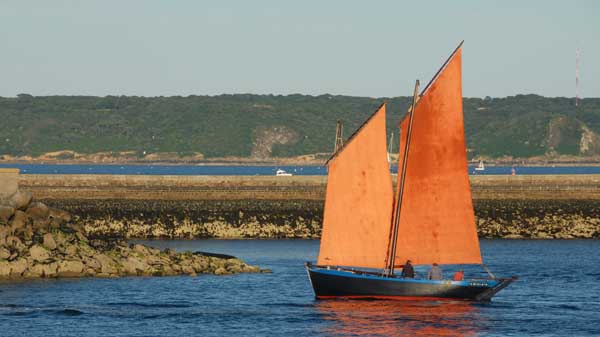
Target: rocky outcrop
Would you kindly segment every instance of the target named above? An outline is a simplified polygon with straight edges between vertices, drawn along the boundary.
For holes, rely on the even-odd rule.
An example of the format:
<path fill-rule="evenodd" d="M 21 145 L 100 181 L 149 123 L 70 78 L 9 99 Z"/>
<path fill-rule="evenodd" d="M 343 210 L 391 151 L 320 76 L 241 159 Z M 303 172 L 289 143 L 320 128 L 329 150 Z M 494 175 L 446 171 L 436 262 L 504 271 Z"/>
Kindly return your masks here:
<path fill-rule="evenodd" d="M 93 277 L 143 276 L 194 275 L 205 273 L 220 275 L 247 272 L 261 272 L 258 267 L 249 265 L 236 258 L 227 256 L 214 256 L 209 254 L 188 252 L 180 253 L 167 249 L 161 250 L 138 244 L 129 244 L 120 238 L 95 237 L 90 239 L 84 232 L 84 226 L 74 220 L 68 212 L 49 207 L 40 202 L 31 201 L 31 195 L 21 193 L 14 199 L 0 201 L 0 268 L 0 278 L 8 278 Z"/>
<path fill-rule="evenodd" d="M 291 145 L 297 143 L 300 137 L 297 131 L 284 125 L 277 126 L 260 126 L 253 130 L 253 136 L 254 140 L 252 145 L 251 158 L 267 158 L 271 156 L 275 145 Z"/>

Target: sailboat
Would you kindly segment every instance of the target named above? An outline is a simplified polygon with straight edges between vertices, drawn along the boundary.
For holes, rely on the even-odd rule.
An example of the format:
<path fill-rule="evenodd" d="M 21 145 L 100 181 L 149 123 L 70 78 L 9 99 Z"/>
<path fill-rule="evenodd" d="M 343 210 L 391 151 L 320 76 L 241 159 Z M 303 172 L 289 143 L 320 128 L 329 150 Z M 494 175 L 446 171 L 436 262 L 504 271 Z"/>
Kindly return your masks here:
<path fill-rule="evenodd" d="M 485 166 L 483 161 L 481 160 L 480 160 L 478 165 L 479 166 L 475 167 L 475 171 L 483 171 L 485 170 Z"/>
<path fill-rule="evenodd" d="M 382 104 L 327 162 L 328 173 L 321 243 L 317 263 L 304 264 L 317 299 L 338 298 L 404 299 L 451 299 L 487 301 L 517 278 L 496 278 L 483 263 L 476 230 L 467 165 L 462 102 L 462 42 L 419 95 L 417 80 L 411 108 L 400 124 L 399 170 L 396 188 L 394 188 L 387 158 L 386 135 L 386 103 Z M 403 277 L 396 272 L 409 259 L 416 265 L 482 265 L 490 277 L 458 280 L 434 280 Z"/>

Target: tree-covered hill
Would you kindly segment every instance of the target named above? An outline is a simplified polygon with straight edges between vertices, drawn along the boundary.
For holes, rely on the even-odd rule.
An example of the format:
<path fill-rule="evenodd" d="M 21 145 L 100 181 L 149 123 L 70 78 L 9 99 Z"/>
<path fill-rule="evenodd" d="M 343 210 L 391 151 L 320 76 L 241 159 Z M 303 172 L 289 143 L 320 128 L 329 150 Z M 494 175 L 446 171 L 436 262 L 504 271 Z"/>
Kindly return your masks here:
<path fill-rule="evenodd" d="M 327 95 L 316 96 L 296 95 L 254 95 L 246 94 L 211 96 L 140 97 L 122 96 L 93 97 L 89 96 L 52 96 L 36 97 L 22 93 L 15 98 L 0 98 L 0 154 L 37 156 L 44 153 L 68 149 L 80 153 L 134 151 L 138 153 L 176 152 L 183 156 L 197 151 L 207 157 L 234 157 L 265 156 L 284 157 L 331 151 L 334 140 L 336 119 L 344 120 L 346 138 L 350 135 L 381 102 L 388 100 L 388 127 L 390 133 L 412 99 L 408 97 L 374 98 Z M 600 153 L 600 99 L 583 99 L 577 109 L 572 98 L 548 98 L 535 95 L 519 95 L 505 98 L 465 98 L 464 103 L 466 133 L 470 157 L 478 156 L 499 157 L 504 156 L 527 157 L 548 154 L 592 155 Z"/>

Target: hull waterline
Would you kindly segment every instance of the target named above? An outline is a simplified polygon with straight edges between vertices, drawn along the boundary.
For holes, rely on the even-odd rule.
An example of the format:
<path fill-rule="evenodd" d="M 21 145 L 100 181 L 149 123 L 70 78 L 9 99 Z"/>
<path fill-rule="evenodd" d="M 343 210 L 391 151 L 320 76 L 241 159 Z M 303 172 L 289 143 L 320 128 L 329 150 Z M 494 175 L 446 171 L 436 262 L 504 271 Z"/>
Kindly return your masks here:
<path fill-rule="evenodd" d="M 341 269 L 317 267 L 307 263 L 306 267 L 309 278 L 317 299 L 345 298 L 366 299 L 386 299 L 409 300 L 419 299 L 423 300 L 436 299 L 481 301 L 488 301 L 499 291 L 513 282 L 516 278 L 500 279 L 480 279 L 459 281 L 443 280 L 438 281 L 432 280 L 411 279 L 396 277 L 387 277 L 379 274 Z"/>

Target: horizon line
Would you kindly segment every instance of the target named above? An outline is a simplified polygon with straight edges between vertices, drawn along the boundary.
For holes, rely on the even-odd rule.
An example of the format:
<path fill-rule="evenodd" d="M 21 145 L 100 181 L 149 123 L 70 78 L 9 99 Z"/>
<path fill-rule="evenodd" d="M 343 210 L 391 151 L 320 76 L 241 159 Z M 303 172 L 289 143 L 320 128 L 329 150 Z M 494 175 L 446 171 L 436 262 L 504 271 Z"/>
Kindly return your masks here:
<path fill-rule="evenodd" d="M 167 98 L 178 97 L 186 98 L 193 97 L 210 97 L 233 96 L 260 96 L 283 97 L 294 96 L 317 97 L 325 96 L 336 97 L 350 97 L 354 98 L 383 99 L 408 98 L 413 98 L 409 95 L 405 96 L 365 96 L 345 94 L 334 94 L 326 93 L 315 95 L 316 94 L 293 93 L 284 94 L 268 93 L 257 93 L 242 92 L 238 93 L 204 94 L 172 95 L 137 95 L 115 94 L 103 95 L 81 94 L 62 94 L 40 95 L 34 95 L 27 93 L 19 93 L 13 96 L 4 96 L 0 95 L 0 98 L 19 98 L 20 95 L 29 96 L 34 98 L 51 97 L 96 97 L 100 98 L 115 97 L 131 97 L 154 98 L 169 97 Z M 475 98 L 484 99 L 488 98 L 495 99 L 501 99 L 520 96 L 536 96 L 546 98 L 554 98 L 577 99 L 581 100 L 590 99 L 595 99 L 600 97 L 552 96 L 546 96 L 534 93 L 523 93 L 504 96 L 495 96 L 487 95 L 482 97 L 478 96 L 463 96 L 463 99 L 467 98 L 470 99 Z"/>

